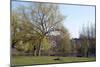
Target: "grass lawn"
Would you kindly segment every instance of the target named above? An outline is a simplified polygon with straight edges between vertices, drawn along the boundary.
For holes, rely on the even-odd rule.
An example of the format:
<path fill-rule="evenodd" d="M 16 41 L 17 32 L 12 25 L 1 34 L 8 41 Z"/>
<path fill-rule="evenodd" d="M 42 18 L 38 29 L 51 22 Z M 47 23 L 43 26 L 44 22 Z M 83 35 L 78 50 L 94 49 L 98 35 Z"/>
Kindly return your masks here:
<path fill-rule="evenodd" d="M 53 60 L 58 57 L 54 56 L 13 56 L 11 59 L 11 66 L 18 65 L 31 65 L 44 64 L 50 64 L 59 63 L 63 63 L 76 62 L 81 62 L 90 61 L 94 61 L 97 59 L 95 58 L 94 58 L 90 57 L 92 58 L 80 57 L 60 57 L 61 60 Z"/>

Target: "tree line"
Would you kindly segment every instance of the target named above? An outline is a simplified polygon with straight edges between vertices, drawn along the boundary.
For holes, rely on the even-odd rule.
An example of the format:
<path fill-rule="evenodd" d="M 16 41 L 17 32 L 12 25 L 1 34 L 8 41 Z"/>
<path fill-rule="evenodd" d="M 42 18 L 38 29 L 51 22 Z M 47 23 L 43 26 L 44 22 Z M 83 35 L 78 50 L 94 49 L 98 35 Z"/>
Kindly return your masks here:
<path fill-rule="evenodd" d="M 76 51 L 77 52 L 85 54 L 83 55 L 88 55 L 88 52 L 95 53 L 95 48 L 96 50 L 95 43 L 95 29 L 94 25 L 89 25 L 92 26 L 88 28 L 88 25 L 87 27 L 83 27 L 81 32 L 80 35 L 79 39 L 82 39 L 81 43 L 81 47 L 79 48 L 75 47 L 71 41 L 70 37 L 70 33 L 69 33 L 68 29 L 65 28 L 63 24 L 63 21 L 66 17 L 62 15 L 57 4 L 52 4 L 36 3 L 31 3 L 31 5 L 27 6 L 21 6 L 16 9 L 12 9 L 11 18 L 11 44 L 12 48 L 14 48 L 21 52 L 30 53 L 34 56 L 48 55 L 53 54 L 54 51 L 58 56 L 58 54 L 65 55 L 63 54 L 74 53 Z M 93 42 L 90 40 L 93 39 L 94 44 L 90 45 L 88 44 Z M 52 44 L 57 44 L 55 45 L 50 45 Z M 51 34 L 54 33 L 55 35 Z M 55 43 L 52 42 L 55 41 Z M 57 34 L 58 33 L 60 34 Z"/>

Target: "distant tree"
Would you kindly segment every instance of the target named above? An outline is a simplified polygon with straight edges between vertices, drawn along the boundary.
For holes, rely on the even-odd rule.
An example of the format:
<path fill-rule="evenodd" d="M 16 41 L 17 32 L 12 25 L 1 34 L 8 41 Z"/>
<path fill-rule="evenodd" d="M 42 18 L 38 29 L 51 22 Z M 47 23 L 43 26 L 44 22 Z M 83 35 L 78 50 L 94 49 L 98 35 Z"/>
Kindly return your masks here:
<path fill-rule="evenodd" d="M 68 30 L 64 27 L 63 26 L 60 28 L 60 32 L 56 32 L 59 33 L 57 35 L 53 35 L 49 38 L 52 38 L 50 39 L 53 44 L 51 44 L 52 46 L 51 47 L 52 53 L 50 54 L 56 55 L 67 56 L 65 55 L 71 52 L 70 36 Z"/>
<path fill-rule="evenodd" d="M 60 40 L 61 44 L 60 42 L 60 47 L 59 47 L 61 51 L 61 52 L 67 54 L 65 53 L 70 53 L 72 48 L 71 48 L 70 35 L 68 31 L 65 27 L 62 27 L 61 30 L 60 34 L 61 38 L 61 42 Z"/>
<path fill-rule="evenodd" d="M 82 31 L 80 34 L 80 39 L 82 39 L 81 43 L 82 45 L 82 47 L 81 48 L 85 56 L 88 56 L 89 51 L 90 52 L 90 54 L 93 49 L 95 55 L 96 46 L 95 41 L 96 36 L 95 31 L 95 24 L 91 24 L 86 27 L 84 27 L 83 26 Z"/>

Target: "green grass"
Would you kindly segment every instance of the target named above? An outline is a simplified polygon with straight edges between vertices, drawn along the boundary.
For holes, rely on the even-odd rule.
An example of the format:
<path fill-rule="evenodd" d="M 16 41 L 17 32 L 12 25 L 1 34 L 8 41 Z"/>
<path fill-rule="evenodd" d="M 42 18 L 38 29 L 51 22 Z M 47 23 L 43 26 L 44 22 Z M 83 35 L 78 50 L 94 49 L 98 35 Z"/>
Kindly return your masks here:
<path fill-rule="evenodd" d="M 32 65 L 43 64 L 50 64 L 59 63 L 63 63 L 76 62 L 83 62 L 90 61 L 94 61 L 97 59 L 95 58 L 94 58 L 90 57 L 92 58 L 80 57 L 60 57 L 61 60 L 52 60 L 58 57 L 52 56 L 13 56 L 11 60 L 11 66 L 18 65 L 30 65 L 34 64 Z"/>

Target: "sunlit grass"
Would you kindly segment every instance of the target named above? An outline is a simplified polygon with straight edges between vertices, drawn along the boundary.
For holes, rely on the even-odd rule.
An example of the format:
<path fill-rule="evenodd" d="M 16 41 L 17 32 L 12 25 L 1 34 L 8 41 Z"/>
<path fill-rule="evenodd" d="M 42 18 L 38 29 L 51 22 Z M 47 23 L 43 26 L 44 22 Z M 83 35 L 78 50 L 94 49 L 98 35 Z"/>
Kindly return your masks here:
<path fill-rule="evenodd" d="M 12 66 L 15 65 L 30 65 L 43 64 L 50 64 L 59 63 L 63 63 L 76 62 L 81 62 L 94 61 L 97 59 L 92 57 L 91 58 L 83 57 L 60 57 L 59 56 L 60 60 L 53 60 L 58 57 L 54 56 L 13 56 L 11 60 L 11 64 Z"/>

